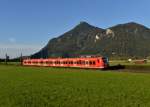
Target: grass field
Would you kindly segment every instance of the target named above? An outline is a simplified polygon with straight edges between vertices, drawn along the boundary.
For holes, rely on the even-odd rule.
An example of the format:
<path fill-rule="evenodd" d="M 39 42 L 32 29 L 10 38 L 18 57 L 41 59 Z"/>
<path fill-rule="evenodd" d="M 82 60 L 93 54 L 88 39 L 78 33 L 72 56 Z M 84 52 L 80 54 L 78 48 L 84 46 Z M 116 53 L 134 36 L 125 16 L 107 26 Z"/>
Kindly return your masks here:
<path fill-rule="evenodd" d="M 150 107 L 150 73 L 136 73 L 118 72 L 86 70 L 81 69 L 55 68 L 33 67 L 26 67 L 7 65 L 0 65 L 0 107 Z"/>

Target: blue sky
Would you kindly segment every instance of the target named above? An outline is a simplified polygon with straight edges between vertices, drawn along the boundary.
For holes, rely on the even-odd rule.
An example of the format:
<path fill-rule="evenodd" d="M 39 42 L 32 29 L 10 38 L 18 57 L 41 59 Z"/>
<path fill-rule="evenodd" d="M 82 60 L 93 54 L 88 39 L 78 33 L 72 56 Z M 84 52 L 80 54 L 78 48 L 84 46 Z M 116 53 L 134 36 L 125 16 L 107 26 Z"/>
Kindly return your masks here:
<path fill-rule="evenodd" d="M 118 24 L 123 23 L 129 22 L 133 21 L 144 25 L 150 28 L 150 10 L 149 3 L 150 5 L 150 0 L 0 0 L 0 57 L 4 57 L 6 51 L 11 57 L 15 57 L 20 54 L 21 51 L 26 55 L 32 54 L 42 48 L 51 38 L 56 37 L 71 29 L 81 21 L 85 21 L 89 23 L 98 27 L 105 28 Z"/>

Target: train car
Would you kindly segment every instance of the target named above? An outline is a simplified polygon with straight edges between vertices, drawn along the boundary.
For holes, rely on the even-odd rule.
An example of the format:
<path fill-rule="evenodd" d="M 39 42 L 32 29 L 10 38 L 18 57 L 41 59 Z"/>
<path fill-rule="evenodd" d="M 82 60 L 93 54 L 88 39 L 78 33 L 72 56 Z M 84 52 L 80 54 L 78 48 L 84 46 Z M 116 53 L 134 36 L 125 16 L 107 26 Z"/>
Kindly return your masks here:
<path fill-rule="evenodd" d="M 103 57 L 94 57 L 86 58 L 88 57 L 83 57 L 81 58 L 56 58 L 40 59 L 27 59 L 23 60 L 23 65 L 26 66 L 38 66 L 53 67 L 67 67 L 82 68 L 87 68 L 98 69 L 102 68 L 100 69 L 107 68 L 109 66 L 108 59 L 109 58 Z"/>

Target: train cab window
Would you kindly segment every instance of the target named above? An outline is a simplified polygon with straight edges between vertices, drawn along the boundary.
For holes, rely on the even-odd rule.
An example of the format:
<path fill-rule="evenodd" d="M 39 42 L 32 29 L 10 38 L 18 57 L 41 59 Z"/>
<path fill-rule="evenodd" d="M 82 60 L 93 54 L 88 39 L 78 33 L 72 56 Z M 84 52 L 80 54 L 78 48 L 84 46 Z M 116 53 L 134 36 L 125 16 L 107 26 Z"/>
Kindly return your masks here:
<path fill-rule="evenodd" d="M 102 59 L 105 64 L 108 64 L 109 63 L 108 58 L 104 57 Z"/>

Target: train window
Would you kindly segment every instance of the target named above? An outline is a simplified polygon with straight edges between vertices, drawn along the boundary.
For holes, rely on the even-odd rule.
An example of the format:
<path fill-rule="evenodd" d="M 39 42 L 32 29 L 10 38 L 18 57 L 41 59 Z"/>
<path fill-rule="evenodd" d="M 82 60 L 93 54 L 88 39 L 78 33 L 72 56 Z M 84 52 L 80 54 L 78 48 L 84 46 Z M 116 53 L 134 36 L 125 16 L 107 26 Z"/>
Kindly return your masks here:
<path fill-rule="evenodd" d="M 85 64 L 83 63 L 85 62 L 81 61 L 81 65 Z"/>
<path fill-rule="evenodd" d="M 49 61 L 48 64 L 52 64 L 52 61 Z"/>
<path fill-rule="evenodd" d="M 79 64 L 81 64 L 81 60 L 80 59 Z"/>
<path fill-rule="evenodd" d="M 89 63 L 87 60 L 86 62 L 87 66 Z"/>
<path fill-rule="evenodd" d="M 89 64 L 92 65 L 92 61 L 90 61 Z"/>
<path fill-rule="evenodd" d="M 85 65 L 85 61 L 82 61 L 81 64 L 84 65 Z"/>
<path fill-rule="evenodd" d="M 94 60 L 93 63 L 94 66 L 96 64 Z"/>
<path fill-rule="evenodd" d="M 71 64 L 73 64 L 73 61 L 71 61 Z"/>

